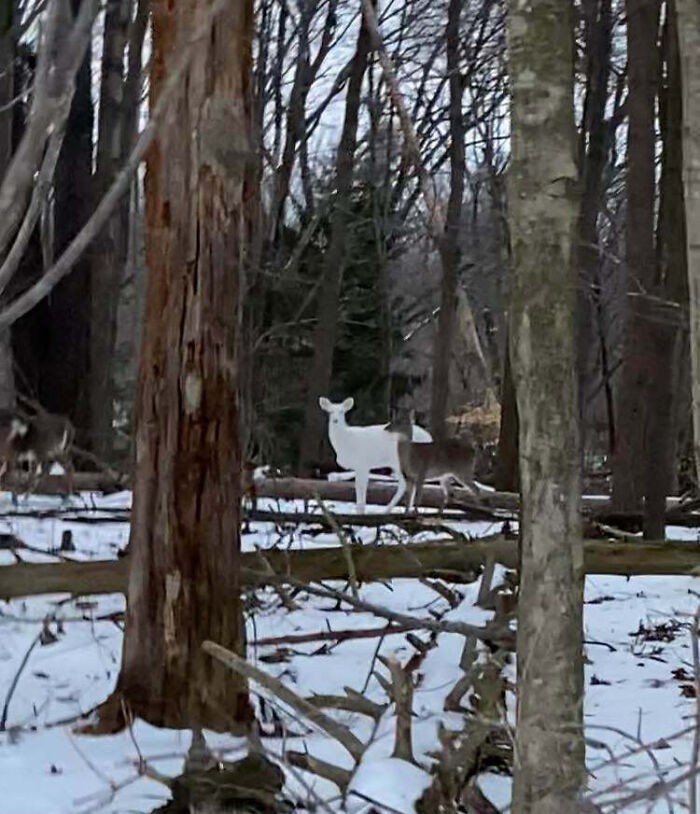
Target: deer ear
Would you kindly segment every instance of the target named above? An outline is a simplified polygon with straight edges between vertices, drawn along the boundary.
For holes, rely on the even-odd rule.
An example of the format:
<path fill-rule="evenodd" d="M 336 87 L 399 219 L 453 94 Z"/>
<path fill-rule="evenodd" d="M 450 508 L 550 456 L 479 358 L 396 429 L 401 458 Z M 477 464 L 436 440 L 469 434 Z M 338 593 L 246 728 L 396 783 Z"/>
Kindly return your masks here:
<path fill-rule="evenodd" d="M 327 398 L 322 396 L 323 397 L 319 397 L 319 405 L 324 411 L 331 412 L 332 406 L 331 402 Z"/>
<path fill-rule="evenodd" d="M 343 401 L 342 406 L 344 412 L 348 412 L 353 408 L 354 404 L 354 397 L 348 397 Z"/>

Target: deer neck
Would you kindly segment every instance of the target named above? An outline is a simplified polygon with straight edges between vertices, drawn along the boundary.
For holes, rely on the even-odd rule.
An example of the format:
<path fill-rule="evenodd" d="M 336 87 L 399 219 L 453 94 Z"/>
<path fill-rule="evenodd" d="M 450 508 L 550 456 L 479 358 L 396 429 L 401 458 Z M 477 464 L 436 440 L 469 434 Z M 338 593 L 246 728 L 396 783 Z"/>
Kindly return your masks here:
<path fill-rule="evenodd" d="M 336 452 L 344 448 L 347 435 L 347 426 L 346 421 L 342 420 L 336 424 L 329 420 L 329 439 L 331 444 Z"/>

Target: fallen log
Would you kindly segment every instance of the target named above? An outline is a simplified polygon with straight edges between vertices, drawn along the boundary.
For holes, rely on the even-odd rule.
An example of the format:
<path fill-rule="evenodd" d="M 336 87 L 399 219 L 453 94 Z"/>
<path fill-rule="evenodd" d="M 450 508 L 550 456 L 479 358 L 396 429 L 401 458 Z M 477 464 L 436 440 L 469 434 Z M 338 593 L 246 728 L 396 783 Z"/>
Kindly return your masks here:
<path fill-rule="evenodd" d="M 286 551 L 278 549 L 243 553 L 241 557 L 242 583 L 248 587 L 284 582 L 286 576 L 303 582 L 349 579 L 348 552 L 352 555 L 353 570 L 359 583 L 397 578 L 442 577 L 459 581 L 461 574 L 468 580 L 490 558 L 510 568 L 516 568 L 518 560 L 517 542 L 499 537 L 463 542 L 450 539 L 403 545 L 359 545 Z M 104 561 L 14 564 L 0 567 L 0 598 L 6 599 L 48 593 L 67 593 L 76 595 L 126 592 L 128 557 L 120 560 Z M 700 575 L 700 546 L 694 543 L 664 541 L 635 543 L 615 541 L 587 540 L 584 545 L 584 564 L 587 574 L 632 575 Z"/>
<path fill-rule="evenodd" d="M 397 525 L 409 531 L 430 530 L 445 530 L 447 522 L 464 522 L 469 519 L 463 511 L 450 510 L 440 513 L 413 514 L 400 511 L 389 513 L 353 514 L 332 512 L 327 515 L 317 511 L 308 511 L 290 512 L 256 509 L 243 511 L 243 519 L 254 522 L 268 522 L 280 525 L 284 524 L 319 526 L 330 529 L 349 526 L 366 527 L 380 527 L 388 525 Z M 488 512 L 488 519 L 493 520 L 493 515 Z"/>
<path fill-rule="evenodd" d="M 347 481 L 327 481 L 293 478 L 269 478 L 257 485 L 257 493 L 259 497 L 293 500 L 321 500 L 355 503 L 354 483 Z M 497 519 L 516 518 L 519 510 L 519 497 L 518 493 L 483 491 L 478 502 L 468 489 L 458 487 L 452 489 L 446 508 L 460 510 L 467 516 Z M 610 498 L 603 495 L 582 497 L 582 512 L 588 519 L 601 521 L 629 530 L 640 527 L 643 518 L 641 512 L 618 512 L 613 510 Z M 682 505 L 679 497 L 668 497 L 666 501 L 667 511 L 667 524 L 692 527 L 700 526 L 700 514 L 690 513 L 690 507 Z M 367 503 L 379 505 L 388 504 L 395 491 L 395 484 L 388 481 L 371 481 L 368 488 Z M 420 505 L 424 507 L 442 508 L 443 498 L 441 487 L 430 484 L 424 484 Z"/>
<path fill-rule="evenodd" d="M 268 478 L 256 484 L 257 496 L 275 499 L 298 500 L 322 500 L 355 503 L 354 485 L 352 481 L 330 481 L 290 478 Z M 516 518 L 519 509 L 519 497 L 517 493 L 501 492 L 482 492 L 479 502 L 468 489 L 453 488 L 446 508 L 463 511 L 465 518 L 505 519 L 509 516 Z M 640 512 L 613 512 L 609 496 L 589 496 L 582 497 L 582 512 L 589 519 L 604 522 L 628 532 L 641 526 L 642 516 Z M 107 475 L 90 472 L 77 472 L 74 479 L 74 487 L 77 492 L 100 492 L 108 494 L 130 488 L 130 480 L 127 476 L 117 483 Z M 666 503 L 667 508 L 666 523 L 673 525 L 693 527 L 700 526 L 700 513 L 691 513 L 698 505 L 693 503 L 681 504 L 679 497 L 668 497 Z M 386 505 L 393 496 L 396 486 L 389 480 L 371 481 L 368 488 L 367 503 L 377 505 Z M 35 494 L 56 495 L 65 493 L 65 479 L 59 475 L 45 475 L 40 482 Z M 443 497 L 440 487 L 432 484 L 424 484 L 420 506 L 432 508 L 441 508 Z M 12 476 L 8 483 L 16 485 L 19 492 L 25 487 L 21 477 Z"/>
<path fill-rule="evenodd" d="M 73 479 L 73 488 L 75 492 L 98 492 L 104 494 L 110 494 L 130 488 L 128 477 L 120 480 L 103 473 L 93 472 L 75 472 Z M 33 494 L 41 495 L 62 495 L 66 493 L 66 481 L 63 475 L 50 475 L 42 475 Z M 14 488 L 20 497 L 27 488 L 27 478 L 20 472 L 13 471 L 6 474 L 3 480 L 3 490 L 10 490 Z"/>

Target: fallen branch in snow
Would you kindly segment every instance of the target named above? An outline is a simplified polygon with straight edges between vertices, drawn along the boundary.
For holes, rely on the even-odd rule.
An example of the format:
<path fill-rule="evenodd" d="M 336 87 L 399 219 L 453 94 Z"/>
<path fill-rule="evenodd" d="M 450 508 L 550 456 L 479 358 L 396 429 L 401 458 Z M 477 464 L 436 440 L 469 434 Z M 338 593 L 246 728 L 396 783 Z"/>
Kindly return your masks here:
<path fill-rule="evenodd" d="M 504 624 L 481 626 L 471 624 L 460 621 L 428 619 L 424 619 L 404 613 L 397 612 L 376 604 L 352 596 L 325 585 L 318 587 L 285 577 L 290 582 L 310 594 L 322 597 L 331 598 L 349 605 L 356 610 L 369 613 L 394 623 L 413 625 L 418 628 L 438 633 L 455 633 L 465 636 L 473 636 L 499 646 L 504 645 L 514 650 L 515 634 Z"/>
<path fill-rule="evenodd" d="M 397 578 L 448 577 L 454 581 L 471 581 L 489 557 L 510 569 L 518 568 L 517 542 L 497 537 L 473 541 L 438 540 L 402 545 L 353 545 L 353 560 L 359 583 Z M 0 600 L 49 593 L 67 593 L 75 595 L 111 593 L 125 593 L 127 584 L 128 557 L 117 560 L 47 563 L 25 563 L 0 566 Z M 587 574 L 616 575 L 700 575 L 700 547 L 691 543 L 671 541 L 631 543 L 590 540 L 584 542 L 584 566 Z M 249 588 L 272 584 L 305 584 L 314 580 L 348 580 L 347 563 L 342 549 L 337 546 L 312 549 L 287 551 L 275 549 L 240 554 L 242 585 Z M 272 570 L 266 573 L 259 568 L 262 554 Z"/>
<path fill-rule="evenodd" d="M 18 683 L 20 677 L 26 665 L 33 650 L 41 640 L 41 632 L 33 640 L 26 652 L 9 686 L 3 706 L 2 713 L 0 716 L 0 732 L 5 732 L 10 703 Z"/>
<path fill-rule="evenodd" d="M 402 666 L 398 659 L 392 656 L 387 658 L 380 655 L 377 659 L 390 671 L 391 681 L 388 685 L 381 682 L 395 706 L 396 727 L 394 747 L 392 757 L 402 759 L 415 765 L 416 761 L 413 752 L 411 723 L 413 711 L 413 672 L 408 665 Z M 378 679 L 379 674 L 375 674 Z"/>
<path fill-rule="evenodd" d="M 291 750 L 285 751 L 285 757 L 289 764 L 293 766 L 328 780 L 333 783 L 342 791 L 346 789 L 352 777 L 352 772 L 348 770 L 317 758 L 309 754 Z"/>
<path fill-rule="evenodd" d="M 372 638 L 394 634 L 398 634 L 417 629 L 415 625 L 407 625 L 389 624 L 382 627 L 334 630 L 324 630 L 307 633 L 289 634 L 272 637 L 267 637 L 248 642 L 252 646 L 265 646 L 289 644 L 297 644 L 330 641 L 338 643 L 349 640 Z"/>
<path fill-rule="evenodd" d="M 364 745 L 348 728 L 326 715 L 306 699 L 300 696 L 280 681 L 229 650 L 211 641 L 202 642 L 202 648 L 206 653 L 248 680 L 258 683 L 280 700 L 287 704 L 343 746 L 356 761 L 360 760 L 364 751 Z"/>
<path fill-rule="evenodd" d="M 323 695 L 315 694 L 306 699 L 316 707 L 327 708 L 340 709 L 365 715 L 378 721 L 386 710 L 387 706 L 373 702 L 365 696 L 350 687 L 344 687 L 345 695 Z"/>

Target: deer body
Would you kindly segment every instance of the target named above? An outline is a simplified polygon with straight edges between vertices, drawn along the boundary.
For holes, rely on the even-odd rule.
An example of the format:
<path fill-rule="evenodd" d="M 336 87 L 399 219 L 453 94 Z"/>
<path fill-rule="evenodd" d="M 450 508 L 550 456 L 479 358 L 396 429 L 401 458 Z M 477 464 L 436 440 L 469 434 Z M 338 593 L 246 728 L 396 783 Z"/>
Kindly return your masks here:
<path fill-rule="evenodd" d="M 75 432 L 73 426 L 67 418 L 47 413 L 42 413 L 30 418 L 25 418 L 15 414 L 11 422 L 14 431 L 5 436 L 5 442 L 3 446 L 2 439 L 3 416 L 0 416 L 0 456 L 3 462 L 0 472 L 2 476 L 8 469 L 14 469 L 17 464 L 28 463 L 32 471 L 30 491 L 35 488 L 41 475 L 54 461 L 62 465 L 69 495 L 73 490 L 73 479 L 74 469 L 70 452 L 74 440 Z"/>
<path fill-rule="evenodd" d="M 345 469 L 351 469 L 355 471 L 356 510 L 361 513 L 366 509 L 366 493 L 371 469 L 389 468 L 398 481 L 397 491 L 387 507 L 388 512 L 398 503 L 406 490 L 406 482 L 402 473 L 398 451 L 399 434 L 390 430 L 390 425 L 349 426 L 346 421 L 346 413 L 354 406 L 354 401 L 351 397 L 339 404 L 333 403 L 323 396 L 319 400 L 320 407 L 330 415 L 328 428 L 329 440 L 336 454 L 337 463 Z M 428 432 L 417 426 L 412 426 L 412 437 L 420 443 L 421 439 L 432 440 Z"/>
<path fill-rule="evenodd" d="M 413 510 L 415 503 L 420 497 L 424 480 L 438 479 L 442 488 L 445 504 L 449 496 L 448 484 L 451 477 L 455 479 L 478 496 L 479 491 L 474 480 L 474 473 L 477 452 L 475 446 L 467 441 L 456 439 L 420 444 L 413 443 L 405 436 L 401 436 L 398 443 L 399 458 L 402 472 L 410 490 L 408 510 Z"/>

